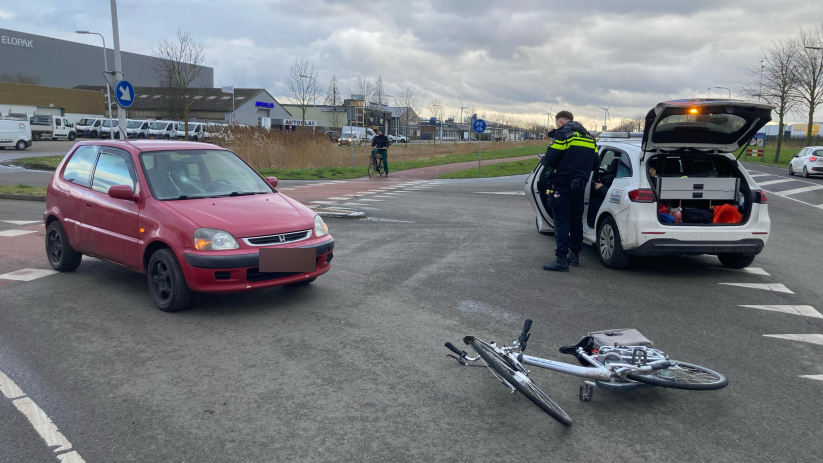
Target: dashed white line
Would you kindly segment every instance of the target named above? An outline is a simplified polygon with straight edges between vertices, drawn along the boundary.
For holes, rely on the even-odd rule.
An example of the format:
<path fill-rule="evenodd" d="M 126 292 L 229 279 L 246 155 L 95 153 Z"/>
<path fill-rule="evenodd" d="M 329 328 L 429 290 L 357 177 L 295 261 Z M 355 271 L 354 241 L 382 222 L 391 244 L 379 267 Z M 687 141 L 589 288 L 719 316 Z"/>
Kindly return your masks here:
<path fill-rule="evenodd" d="M 12 220 L 0 220 L 0 221 L 16 225 L 25 225 L 38 223 L 42 223 L 42 221 L 36 221 L 38 220 L 32 221 Z"/>
<path fill-rule="evenodd" d="M 809 379 L 823 381 L 823 374 L 819 375 L 801 375 L 798 377 Z"/>
<path fill-rule="evenodd" d="M 76 451 L 72 450 L 72 444 L 59 430 L 44 411 L 29 397 L 6 375 L 0 370 L 0 390 L 6 398 L 11 399 L 13 404 L 29 421 L 35 430 L 43 439 L 48 447 L 54 447 L 53 452 L 66 452 L 55 456 L 63 463 L 84 463 L 83 459 Z"/>
<path fill-rule="evenodd" d="M 757 289 L 791 294 L 795 294 L 790 290 L 784 285 L 777 283 L 769 283 L 765 284 L 759 283 L 718 283 L 724 285 L 734 286 L 753 289 Z"/>
<path fill-rule="evenodd" d="M 769 337 L 790 340 L 810 343 L 819 345 L 823 345 L 823 334 L 766 334 L 765 337 Z"/>
<path fill-rule="evenodd" d="M 774 174 L 761 173 L 751 174 L 750 172 L 750 177 L 754 178 L 758 177 L 769 176 L 777 176 Z M 753 172 L 755 171 L 750 171 Z"/>
<path fill-rule="evenodd" d="M 735 272 L 753 274 L 757 275 L 770 276 L 770 274 L 763 269 L 758 267 L 748 267 L 741 269 L 735 269 L 723 267 L 710 267 L 708 268 L 719 270 L 731 271 Z"/>
<path fill-rule="evenodd" d="M 795 181 L 794 179 L 780 179 L 776 180 L 772 180 L 764 182 L 758 182 L 759 187 L 760 186 L 764 186 Z"/>
<path fill-rule="evenodd" d="M 334 204 L 337 202 L 335 201 L 311 201 L 311 203 L 323 205 L 328 204 Z"/>
<path fill-rule="evenodd" d="M 823 314 L 819 312 L 810 305 L 739 305 L 742 307 L 752 308 L 762 310 L 779 312 L 816 318 L 823 318 Z"/>
<path fill-rule="evenodd" d="M 525 192 L 523 191 L 501 191 L 499 192 L 474 192 L 477 194 L 485 194 L 504 195 L 521 195 L 525 196 Z"/>
<path fill-rule="evenodd" d="M 19 281 L 31 281 L 40 278 L 58 273 L 54 270 L 38 269 L 29 269 L 27 268 L 0 275 L 0 279 Z"/>
<path fill-rule="evenodd" d="M 823 185 L 813 185 L 815 186 L 803 187 L 784 191 L 776 192 L 776 194 L 783 196 L 792 195 L 807 192 L 823 189 Z"/>
<path fill-rule="evenodd" d="M 14 229 L 10 230 L 0 231 L 0 237 L 14 237 L 28 234 L 33 233 L 37 233 L 37 231 L 35 230 L 15 230 Z"/>
<path fill-rule="evenodd" d="M 343 197 L 330 197 L 325 199 L 338 201 L 343 200 L 347 200 L 351 198 Z"/>
<path fill-rule="evenodd" d="M 367 206 L 367 204 L 360 203 L 356 202 L 348 202 L 350 203 L 346 203 L 343 205 L 350 206 Z"/>
<path fill-rule="evenodd" d="M 362 198 L 358 200 L 360 201 L 377 202 L 382 202 L 383 200 L 370 199 Z"/>

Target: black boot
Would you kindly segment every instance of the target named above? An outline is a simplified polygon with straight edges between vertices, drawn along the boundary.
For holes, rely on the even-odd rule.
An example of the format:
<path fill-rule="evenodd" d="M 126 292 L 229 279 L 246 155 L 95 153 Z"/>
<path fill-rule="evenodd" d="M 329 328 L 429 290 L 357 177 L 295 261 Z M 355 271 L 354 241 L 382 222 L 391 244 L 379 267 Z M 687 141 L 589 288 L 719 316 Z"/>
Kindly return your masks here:
<path fill-rule="evenodd" d="M 569 266 L 574 267 L 579 267 L 579 256 L 578 252 L 570 251 L 568 255 L 568 260 Z"/>
<path fill-rule="evenodd" d="M 543 269 L 548 271 L 569 272 L 569 263 L 567 259 L 557 258 L 556 260 L 548 264 L 543 264 Z"/>

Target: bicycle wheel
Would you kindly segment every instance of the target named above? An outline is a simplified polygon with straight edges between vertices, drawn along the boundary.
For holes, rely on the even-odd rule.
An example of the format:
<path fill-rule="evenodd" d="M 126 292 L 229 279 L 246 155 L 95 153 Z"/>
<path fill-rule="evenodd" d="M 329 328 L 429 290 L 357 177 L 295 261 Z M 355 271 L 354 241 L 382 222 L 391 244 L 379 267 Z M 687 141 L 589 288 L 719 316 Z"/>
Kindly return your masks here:
<path fill-rule="evenodd" d="M 533 383 L 524 372 L 515 370 L 510 364 L 507 359 L 500 355 L 490 346 L 484 342 L 477 339 L 472 339 L 471 345 L 489 367 L 496 371 L 499 375 L 541 409 L 559 422 L 566 426 L 571 426 L 572 422 L 571 418 L 550 398 Z"/>
<path fill-rule="evenodd" d="M 674 360 L 672 360 L 673 366 L 665 369 L 631 373 L 627 375 L 628 379 L 639 382 L 663 387 L 688 390 L 714 390 L 724 388 L 728 383 L 728 379 L 719 373 L 704 367 Z"/>
<path fill-rule="evenodd" d="M 378 161 L 378 167 L 377 169 L 380 176 L 385 176 L 385 169 L 384 169 L 382 164 L 382 160 L 380 161 Z"/>
<path fill-rule="evenodd" d="M 370 178 L 373 177 L 376 172 L 375 167 L 375 163 L 376 162 L 372 161 L 369 163 L 368 170 L 368 175 Z"/>

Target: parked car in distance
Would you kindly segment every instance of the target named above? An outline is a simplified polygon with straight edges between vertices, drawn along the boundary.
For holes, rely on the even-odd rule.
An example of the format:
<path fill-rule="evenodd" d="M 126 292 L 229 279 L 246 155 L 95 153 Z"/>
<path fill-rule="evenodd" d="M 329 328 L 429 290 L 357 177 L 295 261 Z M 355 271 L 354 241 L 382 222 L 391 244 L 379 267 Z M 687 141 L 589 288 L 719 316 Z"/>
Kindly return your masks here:
<path fill-rule="evenodd" d="M 393 135 L 389 134 L 388 137 L 390 141 L 390 143 L 406 143 L 409 141 L 408 140 L 405 136 L 401 135 Z"/>
<path fill-rule="evenodd" d="M 147 138 L 150 125 L 152 121 L 136 120 L 128 120 L 126 130 L 128 138 L 133 139 L 142 139 Z"/>
<path fill-rule="evenodd" d="M 197 122 L 189 122 L 188 130 L 189 134 L 189 141 L 208 141 L 211 135 L 204 131 L 205 123 Z M 180 140 L 185 140 L 185 122 L 178 122 L 177 139 Z"/>
<path fill-rule="evenodd" d="M 805 179 L 812 175 L 823 175 L 823 146 L 813 146 L 804 148 L 791 159 L 788 169 L 790 175 L 794 175 L 799 172 Z"/>
<path fill-rule="evenodd" d="M 340 131 L 326 131 L 325 134 L 329 137 L 331 141 L 336 143 L 339 140 L 341 133 Z"/>
<path fill-rule="evenodd" d="M 359 135 L 355 132 L 356 133 L 343 133 L 339 138 L 337 142 L 339 146 L 347 145 L 355 145 L 359 146 L 362 145 L 362 141 Z"/>
<path fill-rule="evenodd" d="M 14 147 L 18 150 L 24 150 L 32 145 L 32 134 L 29 122 L 24 120 L 5 120 L 0 120 L 0 150 L 10 147 Z"/>
<path fill-rule="evenodd" d="M 75 129 L 78 137 L 98 138 L 100 134 L 100 128 L 105 118 L 81 118 L 75 125 Z"/>
<path fill-rule="evenodd" d="M 105 139 L 112 139 L 111 131 L 112 133 L 112 126 L 114 129 L 114 139 L 121 139 L 121 131 L 119 128 L 120 119 L 115 119 L 109 120 L 107 119 L 103 121 L 100 130 L 100 138 Z"/>
<path fill-rule="evenodd" d="M 150 124 L 148 135 L 148 138 L 155 139 L 177 139 L 178 123 L 173 121 L 155 121 Z"/>
<path fill-rule="evenodd" d="M 334 241 L 321 217 L 309 208 L 278 192 L 276 177 L 264 178 L 231 151 L 210 144 L 174 141 L 84 141 L 77 144 L 60 163 L 48 185 L 44 217 L 46 228 L 45 248 L 50 265 L 59 272 L 74 271 L 80 264 L 83 255 L 93 256 L 147 275 L 150 296 L 158 309 L 165 311 L 178 311 L 188 306 L 193 292 L 231 293 L 282 285 L 306 285 L 328 271 L 333 257 Z"/>
<path fill-rule="evenodd" d="M 30 118 L 30 124 L 33 140 L 38 141 L 44 138 L 50 138 L 53 140 L 62 139 L 75 140 L 77 133 L 73 126 L 67 118 L 61 116 L 45 115 L 35 115 Z"/>

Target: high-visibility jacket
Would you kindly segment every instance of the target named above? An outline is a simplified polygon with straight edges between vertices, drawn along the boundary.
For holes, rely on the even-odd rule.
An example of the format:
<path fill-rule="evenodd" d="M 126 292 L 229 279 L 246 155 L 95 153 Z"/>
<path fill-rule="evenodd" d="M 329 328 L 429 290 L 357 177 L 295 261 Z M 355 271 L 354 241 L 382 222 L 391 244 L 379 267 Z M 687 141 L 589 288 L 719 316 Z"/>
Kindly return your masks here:
<path fill-rule="evenodd" d="M 548 168 L 554 170 L 550 177 L 551 182 L 558 186 L 568 186 L 575 178 L 587 183 L 593 170 L 597 170 L 600 164 L 600 160 L 597 154 L 595 141 L 582 125 L 575 121 L 570 121 L 557 130 L 552 144 L 548 146 L 545 155 L 541 158 L 541 163 Z"/>

